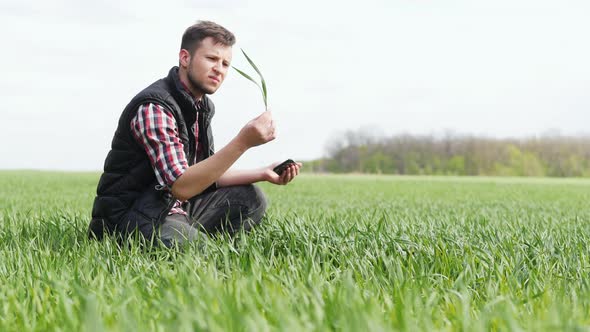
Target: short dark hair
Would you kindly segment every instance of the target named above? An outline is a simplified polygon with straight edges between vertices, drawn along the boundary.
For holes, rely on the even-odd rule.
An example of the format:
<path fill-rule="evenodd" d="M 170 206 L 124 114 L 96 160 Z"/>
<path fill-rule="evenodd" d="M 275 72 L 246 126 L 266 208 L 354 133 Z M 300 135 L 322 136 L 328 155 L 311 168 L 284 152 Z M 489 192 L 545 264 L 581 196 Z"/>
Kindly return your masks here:
<path fill-rule="evenodd" d="M 225 28 L 218 24 L 210 21 L 199 21 L 186 29 L 182 37 L 181 49 L 186 49 L 192 56 L 203 40 L 208 37 L 212 37 L 216 43 L 219 43 L 226 46 L 233 46 L 235 43 L 235 38 L 234 34 Z"/>

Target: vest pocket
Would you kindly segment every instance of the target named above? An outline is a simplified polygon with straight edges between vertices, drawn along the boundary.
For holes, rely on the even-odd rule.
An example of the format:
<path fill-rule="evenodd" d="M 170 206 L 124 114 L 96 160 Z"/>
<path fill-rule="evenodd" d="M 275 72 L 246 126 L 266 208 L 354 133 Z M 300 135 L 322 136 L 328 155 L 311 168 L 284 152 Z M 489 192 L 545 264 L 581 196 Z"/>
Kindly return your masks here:
<path fill-rule="evenodd" d="M 135 201 L 127 215 L 127 223 L 126 227 L 123 231 L 126 233 L 130 233 L 138 231 L 148 240 L 152 240 L 155 232 L 162 222 L 164 217 L 166 216 L 172 207 L 174 202 L 173 197 L 163 190 L 156 190 L 155 186 L 150 186 L 148 190 L 144 193 Z"/>
<path fill-rule="evenodd" d="M 145 214 L 138 210 L 131 210 L 128 214 L 127 223 L 124 227 L 123 233 L 127 235 L 138 232 L 147 240 L 152 240 L 157 226 L 154 218 L 150 218 Z"/>

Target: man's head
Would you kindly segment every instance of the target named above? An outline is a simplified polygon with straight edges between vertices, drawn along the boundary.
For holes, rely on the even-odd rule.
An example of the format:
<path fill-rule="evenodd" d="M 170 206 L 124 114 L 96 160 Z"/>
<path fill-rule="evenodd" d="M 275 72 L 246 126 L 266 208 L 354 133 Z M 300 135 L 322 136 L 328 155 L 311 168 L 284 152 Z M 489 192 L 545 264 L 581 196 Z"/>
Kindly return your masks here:
<path fill-rule="evenodd" d="M 203 94 L 212 94 L 217 90 L 223 81 L 229 69 L 232 57 L 232 47 L 235 42 L 235 36 L 229 31 L 223 27 L 213 22 L 207 21 L 200 21 L 195 24 L 187 28 L 182 38 L 181 49 L 179 53 L 179 71 L 180 79 L 184 81 L 195 96 L 200 98 Z"/>

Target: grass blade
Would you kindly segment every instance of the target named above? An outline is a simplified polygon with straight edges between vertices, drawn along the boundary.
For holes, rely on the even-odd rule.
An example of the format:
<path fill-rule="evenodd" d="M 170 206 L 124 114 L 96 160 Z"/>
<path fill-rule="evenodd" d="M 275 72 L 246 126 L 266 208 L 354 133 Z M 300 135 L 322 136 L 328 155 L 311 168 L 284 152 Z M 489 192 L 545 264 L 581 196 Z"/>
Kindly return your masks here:
<path fill-rule="evenodd" d="M 259 84 L 254 79 L 244 72 L 240 70 L 234 66 L 231 67 L 233 68 L 244 77 L 252 82 L 259 88 L 261 88 Z"/>
<path fill-rule="evenodd" d="M 242 53 L 243 53 L 247 60 L 257 73 L 260 76 L 262 85 L 263 99 L 264 97 L 265 107 L 267 104 L 267 90 L 265 80 L 262 74 L 258 68 L 248 55 L 246 53 L 243 49 L 241 49 Z"/>

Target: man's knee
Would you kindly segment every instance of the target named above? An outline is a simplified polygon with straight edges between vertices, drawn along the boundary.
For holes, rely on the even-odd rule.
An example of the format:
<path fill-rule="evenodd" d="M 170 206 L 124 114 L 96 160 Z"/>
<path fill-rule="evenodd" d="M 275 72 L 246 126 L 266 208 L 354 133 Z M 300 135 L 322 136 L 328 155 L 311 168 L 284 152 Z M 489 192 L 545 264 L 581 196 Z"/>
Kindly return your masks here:
<path fill-rule="evenodd" d="M 252 209 L 253 213 L 257 219 L 257 223 L 260 223 L 266 211 L 268 203 L 265 195 L 259 187 L 255 185 L 251 185 L 254 191 L 253 200 L 253 204 Z"/>
<path fill-rule="evenodd" d="M 265 196 L 261 189 L 254 185 L 244 185 L 224 187 L 220 188 L 204 197 L 198 197 L 192 202 L 191 217 L 194 222 L 199 224 L 205 232 L 209 233 L 220 231 L 224 229 L 232 233 L 242 229 L 247 231 L 261 223 L 267 207 L 267 201 Z M 198 200 L 203 198 L 203 202 Z"/>
<path fill-rule="evenodd" d="M 235 202 L 242 206 L 239 212 L 242 215 L 237 219 L 241 219 L 242 223 L 242 226 L 246 231 L 261 223 L 263 217 L 267 207 L 267 201 L 266 197 L 262 191 L 258 186 L 252 184 L 250 185 L 237 186 L 233 188 L 234 192 L 234 198 L 237 198 Z"/>
<path fill-rule="evenodd" d="M 237 195 L 241 196 L 241 200 L 247 209 L 246 210 L 247 217 L 253 220 L 257 225 L 261 220 L 266 210 L 267 206 L 267 201 L 266 197 L 262 191 L 258 186 L 252 184 L 248 185 L 236 187 L 236 189 L 240 191 Z"/>

